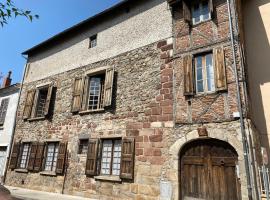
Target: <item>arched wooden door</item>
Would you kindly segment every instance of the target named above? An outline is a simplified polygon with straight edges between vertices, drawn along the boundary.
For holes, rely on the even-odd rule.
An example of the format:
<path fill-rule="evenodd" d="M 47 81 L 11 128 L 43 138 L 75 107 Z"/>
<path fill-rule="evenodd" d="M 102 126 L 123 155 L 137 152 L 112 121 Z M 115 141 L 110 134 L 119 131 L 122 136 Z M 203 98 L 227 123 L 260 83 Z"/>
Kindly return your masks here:
<path fill-rule="evenodd" d="M 237 154 L 235 150 L 231 146 L 225 142 L 217 140 L 211 139 L 206 139 L 204 140 L 199 140 L 188 143 L 181 151 L 181 159 L 180 163 L 181 167 L 180 178 L 181 181 L 180 186 L 181 196 L 181 200 L 240 200 L 240 187 L 236 172 Z"/>

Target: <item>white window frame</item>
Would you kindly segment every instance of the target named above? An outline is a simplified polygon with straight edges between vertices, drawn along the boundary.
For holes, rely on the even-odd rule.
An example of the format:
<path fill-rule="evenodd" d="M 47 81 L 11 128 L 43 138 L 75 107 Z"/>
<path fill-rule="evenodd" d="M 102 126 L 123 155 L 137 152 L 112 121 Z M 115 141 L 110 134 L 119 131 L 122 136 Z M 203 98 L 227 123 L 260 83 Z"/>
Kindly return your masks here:
<path fill-rule="evenodd" d="M 28 165 L 30 154 L 31 148 L 31 144 L 29 143 L 23 143 L 22 145 L 20 159 L 19 168 L 22 169 L 26 169 Z M 27 149 L 24 148 L 28 147 L 27 148 Z"/>
<path fill-rule="evenodd" d="M 200 1 L 193 4 L 192 5 L 192 24 L 195 25 L 201 23 L 205 21 L 207 21 L 211 19 L 211 14 L 209 9 L 208 12 L 209 10 L 208 17 L 207 19 L 203 19 L 202 8 L 203 8 L 202 3 L 203 5 L 203 1 L 207 1 L 209 7 L 209 1 L 207 0 L 198 0 Z M 195 18 L 193 17 L 194 9 L 194 8 L 196 4 L 198 5 L 199 3 L 199 8 L 200 18 L 199 22 L 195 22 Z"/>
<path fill-rule="evenodd" d="M 122 141 L 120 138 L 116 138 L 114 139 L 104 139 L 102 142 L 101 158 L 100 171 L 100 175 L 109 176 L 120 176 L 121 162 L 121 155 L 122 145 Z M 106 151 L 105 153 L 104 146 L 105 142 L 111 142 L 111 151 Z M 109 170 L 109 174 L 108 172 L 104 172 L 104 170 Z M 109 161 L 107 160 L 104 159 L 109 159 Z M 110 153 L 109 155 L 107 154 Z M 106 158 L 105 156 L 106 154 Z"/>
<path fill-rule="evenodd" d="M 87 92 L 83 95 L 87 95 L 86 98 L 87 102 L 86 104 L 86 108 L 84 108 L 88 111 L 100 111 L 104 109 L 104 93 L 106 77 L 106 71 L 100 71 L 95 73 L 89 74 L 87 75 L 88 81 Z M 97 95 L 91 95 L 91 79 L 93 79 L 94 78 L 101 78 L 101 81 L 98 87 L 99 87 L 99 94 Z M 93 101 L 95 100 L 91 100 L 92 102 L 92 104 L 90 104 L 90 98 L 96 96 L 98 97 L 98 101 L 96 105 L 96 108 L 93 108 L 95 104 L 93 104 Z M 101 77 L 104 76 L 103 78 Z"/>
<path fill-rule="evenodd" d="M 55 172 L 56 170 L 57 161 L 59 150 L 59 142 L 48 142 L 46 145 L 46 155 L 44 165 L 44 171 L 51 172 Z M 53 150 L 53 152 L 50 152 L 51 153 L 53 153 L 53 155 L 49 157 L 53 157 L 52 158 L 52 160 L 48 160 L 49 156 L 49 149 L 49 145 L 54 145 Z M 50 167 L 50 169 L 49 171 L 47 167 Z M 51 163 L 50 165 L 47 163 Z"/>
<path fill-rule="evenodd" d="M 214 93 L 216 90 L 215 75 L 213 53 L 211 52 L 210 52 L 203 54 L 194 56 L 194 69 L 195 73 L 196 89 L 196 94 L 203 94 Z M 212 62 L 213 78 L 214 90 L 208 90 L 208 82 L 207 80 L 209 79 L 207 75 L 206 57 L 207 55 L 211 55 L 212 57 Z M 197 59 L 198 57 L 202 57 L 202 73 L 203 87 L 203 91 L 198 91 L 198 86 L 197 65 Z"/>

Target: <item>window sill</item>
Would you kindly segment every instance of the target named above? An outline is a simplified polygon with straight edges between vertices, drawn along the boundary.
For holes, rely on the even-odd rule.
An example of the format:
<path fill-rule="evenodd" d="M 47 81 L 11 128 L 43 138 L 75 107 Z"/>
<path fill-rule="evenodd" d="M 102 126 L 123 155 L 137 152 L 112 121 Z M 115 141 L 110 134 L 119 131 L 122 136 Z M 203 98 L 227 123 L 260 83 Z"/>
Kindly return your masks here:
<path fill-rule="evenodd" d="M 95 113 L 102 112 L 105 110 L 103 109 L 99 109 L 95 110 L 90 110 L 80 111 L 79 114 L 83 115 L 84 114 Z"/>
<path fill-rule="evenodd" d="M 13 171 L 17 172 L 22 173 L 28 173 L 28 170 L 26 169 L 16 169 Z"/>
<path fill-rule="evenodd" d="M 44 117 L 38 117 L 34 118 L 31 118 L 27 120 L 31 122 L 32 121 L 44 120 L 46 118 Z"/>
<path fill-rule="evenodd" d="M 56 176 L 58 175 L 54 172 L 50 171 L 43 171 L 39 173 L 41 174 L 39 175 L 52 176 Z"/>
<path fill-rule="evenodd" d="M 193 23 L 192 21 L 192 27 L 194 28 L 204 23 L 206 23 L 212 20 L 212 18 L 209 19 L 205 20 L 204 20 L 197 23 Z"/>
<path fill-rule="evenodd" d="M 97 180 L 107 181 L 118 182 L 122 182 L 122 180 L 118 177 L 120 176 L 109 176 L 103 175 L 105 176 L 100 175 L 102 176 L 95 176 L 93 177 Z"/>
<path fill-rule="evenodd" d="M 85 153 L 86 154 L 80 153 L 76 154 L 80 157 L 87 157 L 87 154 Z"/>
<path fill-rule="evenodd" d="M 205 96 L 218 94 L 218 91 L 214 91 L 210 92 L 198 93 L 197 93 L 193 96 L 195 97 L 201 97 Z"/>

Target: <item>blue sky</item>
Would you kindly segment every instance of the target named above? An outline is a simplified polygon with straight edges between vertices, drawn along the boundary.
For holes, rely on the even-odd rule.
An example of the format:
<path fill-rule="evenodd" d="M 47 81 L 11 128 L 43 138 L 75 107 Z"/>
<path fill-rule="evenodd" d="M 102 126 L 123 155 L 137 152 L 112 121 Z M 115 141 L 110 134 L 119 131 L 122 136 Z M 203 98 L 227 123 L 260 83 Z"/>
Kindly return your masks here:
<path fill-rule="evenodd" d="M 21 81 L 24 65 L 26 61 L 21 54 L 24 51 L 58 33 L 78 23 L 83 20 L 104 10 L 121 1 L 119 0 L 13 0 L 15 5 L 20 8 L 31 10 L 34 14 L 38 14 L 40 18 L 31 22 L 22 17 L 17 17 L 19 18 L 9 20 L 9 24 L 0 29 L 0 72 L 6 74 L 10 69 L 13 73 L 12 77 L 13 79 L 13 83 Z"/>

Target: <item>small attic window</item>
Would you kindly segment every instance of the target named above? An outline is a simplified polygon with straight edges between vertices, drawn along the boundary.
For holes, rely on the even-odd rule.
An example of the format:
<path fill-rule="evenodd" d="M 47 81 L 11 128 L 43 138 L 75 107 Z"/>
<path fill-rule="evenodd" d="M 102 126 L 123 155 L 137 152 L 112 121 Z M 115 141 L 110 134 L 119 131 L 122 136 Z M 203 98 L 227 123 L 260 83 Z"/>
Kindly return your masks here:
<path fill-rule="evenodd" d="M 95 48 L 93 47 L 97 46 L 97 34 L 94 35 L 90 37 L 89 48 Z"/>

